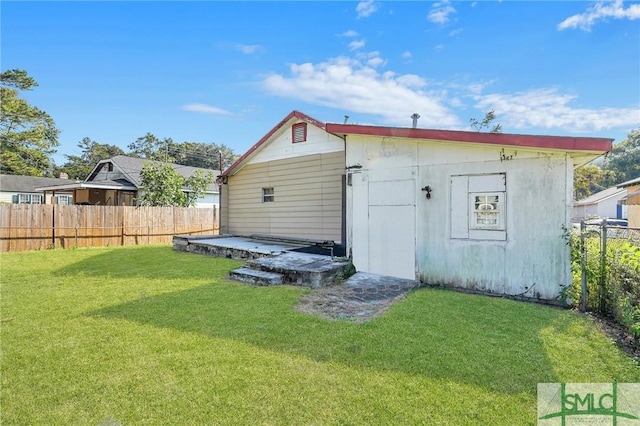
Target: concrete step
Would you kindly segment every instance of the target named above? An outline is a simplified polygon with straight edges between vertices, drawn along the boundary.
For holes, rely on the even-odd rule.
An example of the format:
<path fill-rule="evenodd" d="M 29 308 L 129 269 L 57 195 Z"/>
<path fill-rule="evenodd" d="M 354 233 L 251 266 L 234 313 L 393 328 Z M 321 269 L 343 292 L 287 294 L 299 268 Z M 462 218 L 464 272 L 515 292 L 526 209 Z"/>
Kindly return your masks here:
<path fill-rule="evenodd" d="M 248 268 L 246 267 L 243 267 L 230 271 L 229 275 L 231 279 L 256 285 L 264 286 L 279 285 L 283 283 L 283 278 L 282 274 Z"/>
<path fill-rule="evenodd" d="M 264 257 L 247 261 L 247 267 L 257 270 L 281 274 L 284 284 L 288 284 L 315 288 L 322 287 L 334 284 L 340 277 L 344 275 L 350 266 L 349 262 L 343 259 L 332 259 L 328 256 L 316 255 L 304 253 L 290 252 L 286 252 L 279 255 Z"/>

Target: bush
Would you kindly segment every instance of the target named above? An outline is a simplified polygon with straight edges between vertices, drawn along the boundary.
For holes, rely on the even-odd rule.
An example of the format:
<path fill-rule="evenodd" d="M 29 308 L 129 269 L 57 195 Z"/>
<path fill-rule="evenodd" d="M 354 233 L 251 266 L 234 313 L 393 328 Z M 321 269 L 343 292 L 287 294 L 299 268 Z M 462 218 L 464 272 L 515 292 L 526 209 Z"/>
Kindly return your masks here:
<path fill-rule="evenodd" d="M 587 310 L 594 311 L 623 325 L 633 334 L 636 339 L 640 339 L 640 248 L 627 240 L 612 238 L 607 239 L 607 248 L 604 265 L 602 263 L 601 237 L 598 235 L 585 238 L 583 247 L 581 245 L 579 235 L 573 234 L 570 237 L 572 260 L 572 271 L 573 281 L 572 286 L 565 291 L 566 297 L 570 299 L 575 306 L 579 306 L 581 298 L 581 279 L 582 271 L 581 264 L 582 252 L 586 252 L 585 272 L 587 287 Z"/>

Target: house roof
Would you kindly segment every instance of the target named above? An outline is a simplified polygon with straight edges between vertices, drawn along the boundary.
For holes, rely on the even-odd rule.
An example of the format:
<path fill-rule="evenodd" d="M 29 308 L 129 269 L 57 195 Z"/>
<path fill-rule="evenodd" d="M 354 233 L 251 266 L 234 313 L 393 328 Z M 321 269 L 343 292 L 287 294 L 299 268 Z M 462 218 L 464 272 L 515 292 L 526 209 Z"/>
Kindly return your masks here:
<path fill-rule="evenodd" d="M 295 110 L 290 113 L 267 133 L 246 152 L 240 157 L 227 169 L 222 174 L 222 176 L 228 176 L 232 174 L 245 163 L 247 159 L 251 157 L 264 146 L 266 142 L 276 133 L 285 126 L 293 119 L 301 120 L 325 130 L 325 123 L 315 119 L 301 112 Z"/>
<path fill-rule="evenodd" d="M 626 189 L 622 189 L 617 187 L 611 187 L 599 192 L 593 194 L 581 200 L 575 202 L 574 205 L 583 205 L 596 204 L 600 202 L 604 201 L 610 198 L 618 196 L 621 198 L 626 194 Z"/>
<path fill-rule="evenodd" d="M 535 135 L 475 132 L 469 131 L 425 129 L 417 128 L 406 128 L 326 123 L 326 131 L 341 136 L 352 134 L 385 137 L 432 140 L 486 144 L 549 149 L 568 151 L 587 151 L 602 154 L 611 150 L 613 139 L 605 138 L 579 137 Z"/>
<path fill-rule="evenodd" d="M 41 191 L 57 191 L 62 190 L 85 189 L 122 190 L 136 191 L 139 188 L 135 187 L 130 181 L 123 179 L 116 179 L 114 180 L 104 180 L 93 182 L 71 182 L 61 185 L 47 186 L 36 188 Z"/>
<path fill-rule="evenodd" d="M 5 192 L 20 192 L 27 193 L 42 192 L 35 189 L 44 186 L 66 184 L 74 182 L 68 179 L 50 178 L 30 176 L 8 175 L 0 174 L 0 191 Z"/>
<path fill-rule="evenodd" d="M 270 140 L 272 136 L 294 119 L 305 121 L 340 137 L 348 135 L 360 135 L 457 142 L 462 143 L 487 144 L 507 146 L 547 149 L 566 151 L 574 151 L 593 155 L 590 160 L 611 150 L 613 139 L 607 138 L 578 137 L 488 133 L 465 131 L 391 127 L 348 124 L 325 123 L 315 119 L 301 112 L 294 110 L 268 132 L 243 155 L 226 170 L 221 175 L 229 176 L 238 170 L 248 159 L 254 155 Z"/>
<path fill-rule="evenodd" d="M 186 178 L 190 177 L 198 171 L 206 172 L 211 172 L 216 176 L 220 171 L 181 165 L 172 163 L 165 163 L 144 159 L 120 155 L 112 158 L 99 161 L 97 165 L 93 168 L 88 177 L 82 182 L 72 182 L 68 180 L 56 183 L 40 185 L 39 190 L 54 190 L 73 189 L 92 188 L 101 189 L 136 190 L 141 187 L 140 174 L 145 163 L 169 164 L 177 173 Z M 98 174 L 103 166 L 108 163 L 112 164 L 126 177 L 123 179 L 93 180 Z M 207 189 L 207 193 L 219 193 L 219 186 L 214 181 Z"/>
<path fill-rule="evenodd" d="M 618 188 L 626 188 L 630 186 L 639 185 L 640 185 L 640 177 L 638 177 L 638 178 L 627 181 L 617 185 Z"/>
<path fill-rule="evenodd" d="M 637 190 L 632 192 L 624 197 L 620 200 L 619 204 L 630 205 L 640 205 L 640 189 Z"/>
<path fill-rule="evenodd" d="M 127 180 L 137 188 L 141 187 L 140 175 L 142 171 L 144 164 L 148 163 L 165 164 L 170 164 L 178 174 L 186 178 L 190 177 L 198 171 L 206 172 L 213 172 L 214 176 L 219 174 L 219 170 L 214 170 L 188 166 L 172 163 L 166 163 L 121 155 L 100 161 L 89 174 L 85 182 L 95 182 L 94 179 L 104 164 L 111 163 L 121 171 L 126 176 Z M 218 192 L 218 186 L 214 181 L 208 188 L 208 192 Z"/>

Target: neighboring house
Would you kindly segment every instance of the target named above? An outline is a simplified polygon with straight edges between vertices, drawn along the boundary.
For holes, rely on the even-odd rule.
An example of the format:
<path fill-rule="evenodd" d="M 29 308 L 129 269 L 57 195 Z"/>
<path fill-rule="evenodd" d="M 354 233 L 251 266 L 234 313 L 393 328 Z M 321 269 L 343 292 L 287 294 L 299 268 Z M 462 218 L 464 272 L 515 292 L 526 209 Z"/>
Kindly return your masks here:
<path fill-rule="evenodd" d="M 358 270 L 485 292 L 551 300 L 559 297 L 562 287 L 571 284 L 569 248 L 563 235 L 571 226 L 573 198 L 573 170 L 610 150 L 612 139 L 520 135 L 323 123 L 295 110 L 278 124 L 222 174 L 222 200 L 221 231 L 238 235 L 264 234 L 330 240 L 343 245 Z"/>
<path fill-rule="evenodd" d="M 587 219 L 591 217 L 612 218 L 622 219 L 627 217 L 626 205 L 625 207 L 618 202 L 627 195 L 626 189 L 617 187 L 611 187 L 578 201 L 574 202 L 573 213 L 573 220 L 575 223 L 579 222 L 583 219 Z"/>
<path fill-rule="evenodd" d="M 141 184 L 140 175 L 145 163 L 149 163 L 149 160 L 119 155 L 109 159 L 102 160 L 97 164 L 84 181 L 73 182 L 63 185 L 51 185 L 43 186 L 39 189 L 48 193 L 57 194 L 61 191 L 73 191 L 74 204 L 103 205 L 119 205 L 132 206 L 137 205 L 141 194 Z M 219 205 L 219 186 L 214 182 L 209 186 L 206 196 L 197 200 L 197 207 L 211 207 Z M 219 171 L 167 163 L 173 167 L 177 173 L 185 177 L 191 177 L 196 171 L 211 172 L 216 176 Z"/>
<path fill-rule="evenodd" d="M 54 198 L 50 196 L 46 197 L 44 192 L 36 189 L 43 186 L 68 184 L 69 180 L 65 178 L 49 178 L 29 176 L 7 175 L 0 175 L 0 202 L 18 204 L 50 204 L 55 201 L 56 203 L 61 205 L 72 204 L 73 195 L 72 191 L 62 191 L 56 194 Z"/>
<path fill-rule="evenodd" d="M 638 178 L 624 182 L 618 185 L 618 188 L 622 188 L 626 191 L 626 195 L 620 200 L 620 204 L 627 207 L 628 227 L 640 228 L 640 176 Z"/>

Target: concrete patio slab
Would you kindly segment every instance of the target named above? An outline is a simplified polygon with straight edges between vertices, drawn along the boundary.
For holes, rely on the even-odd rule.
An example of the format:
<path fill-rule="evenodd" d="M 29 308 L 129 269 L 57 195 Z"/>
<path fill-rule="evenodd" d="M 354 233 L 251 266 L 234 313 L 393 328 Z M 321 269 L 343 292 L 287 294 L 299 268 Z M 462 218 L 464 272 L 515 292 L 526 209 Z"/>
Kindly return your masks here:
<path fill-rule="evenodd" d="M 229 236 L 174 236 L 173 241 L 173 246 L 174 250 L 242 260 L 247 260 L 279 254 L 291 250 L 295 250 L 304 247 L 304 245 L 253 239 L 245 237 Z"/>

